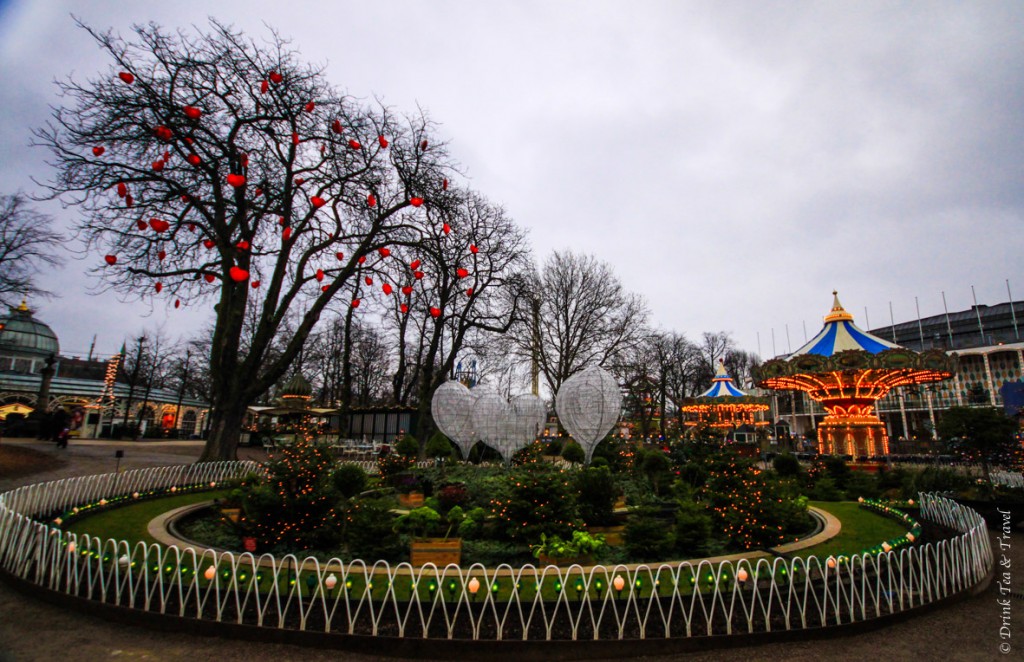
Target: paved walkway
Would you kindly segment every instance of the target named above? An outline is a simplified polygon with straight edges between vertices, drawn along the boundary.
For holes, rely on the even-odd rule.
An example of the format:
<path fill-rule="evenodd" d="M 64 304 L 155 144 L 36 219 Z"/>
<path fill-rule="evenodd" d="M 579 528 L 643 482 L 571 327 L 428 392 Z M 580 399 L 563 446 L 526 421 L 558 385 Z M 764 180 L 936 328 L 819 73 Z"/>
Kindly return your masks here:
<path fill-rule="evenodd" d="M 68 659 L 84 662 L 99 660 L 160 660 L 190 662 L 201 660 L 252 662 L 263 660 L 282 662 L 294 660 L 362 662 L 381 658 L 346 653 L 163 632 L 111 623 L 89 615 L 68 611 L 22 596 L 0 582 L 0 662 L 46 661 Z M 1000 655 L 1001 597 L 994 583 L 984 594 L 961 603 L 883 629 L 854 636 L 658 657 L 635 658 L 655 662 L 674 660 L 716 662 L 728 660 L 801 662 L 882 660 L 957 660 L 1020 659 L 1024 648 L 1024 600 L 1016 598 L 1010 600 L 1011 653 Z M 68 458 L 67 465 L 55 471 L 9 480 L 0 479 L 0 490 L 65 476 L 106 472 L 114 469 L 113 449 L 125 449 L 124 468 L 188 463 L 198 457 L 201 448 L 193 443 L 121 442 L 74 443 L 66 450 L 56 450 L 52 444 L 3 440 Z M 1008 539 L 1009 548 L 1003 551 L 1012 565 L 1009 570 L 1016 592 L 1024 591 L 1024 535 L 1015 532 Z M 241 449 L 242 459 L 261 459 L 262 449 Z"/>

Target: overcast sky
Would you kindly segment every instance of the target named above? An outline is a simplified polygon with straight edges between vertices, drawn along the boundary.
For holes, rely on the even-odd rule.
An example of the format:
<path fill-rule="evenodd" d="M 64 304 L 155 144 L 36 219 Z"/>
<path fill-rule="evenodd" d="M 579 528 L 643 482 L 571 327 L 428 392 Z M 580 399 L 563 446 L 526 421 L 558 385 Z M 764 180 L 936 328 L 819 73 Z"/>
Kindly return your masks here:
<path fill-rule="evenodd" d="M 422 105 L 438 123 L 475 189 L 502 205 L 528 232 L 538 261 L 555 248 L 589 252 L 612 264 L 625 286 L 646 296 L 654 325 L 696 337 L 703 331 L 728 331 L 743 349 L 771 355 L 773 327 L 778 353 L 795 349 L 819 329 L 834 287 L 862 327 L 888 325 L 890 300 L 898 322 L 915 318 L 914 297 L 919 296 L 922 315 L 941 314 L 943 290 L 951 311 L 970 307 L 972 283 L 984 305 L 1007 301 L 1007 278 L 1016 298 L 1024 298 L 1021 258 L 1024 241 L 1024 2 L 1010 2 L 491 2 L 279 2 L 247 1 L 193 2 L 0 2 L 0 192 L 37 191 L 31 177 L 46 178 L 45 151 L 28 147 L 30 129 L 41 124 L 56 99 L 53 80 L 72 73 L 83 78 L 107 71 L 110 64 L 69 15 L 72 11 L 91 26 L 129 34 L 132 23 L 152 21 L 169 28 L 203 27 L 209 14 L 258 37 L 271 25 L 293 41 L 308 61 L 327 64 L 327 77 L 354 97 L 377 97 L 400 110 Z M 163 323 L 172 335 L 197 333 L 210 309 L 166 310 L 89 295 L 84 263 L 73 259 L 43 281 L 62 298 L 31 303 L 59 335 L 64 354 L 84 355 L 95 333 L 100 355 L 116 352 L 124 337 Z M 76 211 L 44 206 L 66 228 L 76 221 Z"/>

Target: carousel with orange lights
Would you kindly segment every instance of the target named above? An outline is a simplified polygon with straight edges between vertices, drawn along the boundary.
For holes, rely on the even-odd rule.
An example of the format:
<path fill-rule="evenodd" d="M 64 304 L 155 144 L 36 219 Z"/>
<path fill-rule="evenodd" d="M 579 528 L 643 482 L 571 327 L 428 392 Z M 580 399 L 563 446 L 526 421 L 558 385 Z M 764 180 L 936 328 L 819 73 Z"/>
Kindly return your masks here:
<path fill-rule="evenodd" d="M 889 454 L 888 437 L 883 424 L 876 413 L 876 402 L 894 388 L 908 385 L 944 381 L 956 373 L 957 355 L 934 349 L 918 353 L 867 333 L 854 324 L 852 315 L 840 305 L 837 293 L 833 291 L 834 301 L 832 309 L 824 319 L 824 327 L 813 339 L 787 357 L 764 362 L 756 372 L 756 385 L 766 389 L 806 391 L 812 400 L 821 403 L 827 414 L 818 426 L 818 449 L 821 454 L 842 454 L 854 456 L 879 456 Z"/>
<path fill-rule="evenodd" d="M 688 419 L 684 422 L 687 427 L 708 426 L 715 428 L 735 429 L 745 425 L 753 427 L 766 426 L 768 421 L 758 419 L 758 414 L 767 411 L 769 407 L 765 399 L 748 395 L 736 387 L 726 371 L 724 364 L 720 361 L 710 388 L 699 396 L 686 400 L 681 409 Z"/>

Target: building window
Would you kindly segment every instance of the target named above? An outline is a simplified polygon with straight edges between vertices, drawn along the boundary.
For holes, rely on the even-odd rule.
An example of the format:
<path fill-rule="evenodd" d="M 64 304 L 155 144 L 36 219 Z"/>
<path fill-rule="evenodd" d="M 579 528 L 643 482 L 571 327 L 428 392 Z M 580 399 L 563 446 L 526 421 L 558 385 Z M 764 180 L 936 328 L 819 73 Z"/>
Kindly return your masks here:
<path fill-rule="evenodd" d="M 187 410 L 181 417 L 180 428 L 183 435 L 191 435 L 195 433 L 196 421 L 197 419 L 195 410 Z"/>

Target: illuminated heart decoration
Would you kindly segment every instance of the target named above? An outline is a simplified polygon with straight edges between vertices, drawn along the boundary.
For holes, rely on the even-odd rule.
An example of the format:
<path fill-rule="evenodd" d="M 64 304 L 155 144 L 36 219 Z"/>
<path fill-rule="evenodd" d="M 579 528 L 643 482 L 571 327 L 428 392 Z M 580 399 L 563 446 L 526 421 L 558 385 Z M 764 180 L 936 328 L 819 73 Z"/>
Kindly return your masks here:
<path fill-rule="evenodd" d="M 318 269 L 315 275 L 315 277 L 318 282 L 322 282 L 325 276 L 325 274 L 323 270 L 322 269 Z"/>
<path fill-rule="evenodd" d="M 161 158 L 165 163 L 170 160 L 170 152 L 165 150 Z"/>
<path fill-rule="evenodd" d="M 458 278 L 464 278 L 468 276 L 469 274 L 468 270 L 464 268 L 458 268 L 456 272 Z"/>
<path fill-rule="evenodd" d="M 411 295 L 413 288 L 412 286 L 403 286 L 401 289 L 402 293 L 407 296 Z"/>
<path fill-rule="evenodd" d="M 425 151 L 428 147 L 428 142 L 427 140 L 423 140 L 420 145 L 421 149 Z"/>
<path fill-rule="evenodd" d="M 242 251 L 250 250 L 250 243 L 245 240 L 241 240 L 236 244 L 236 248 Z"/>
<path fill-rule="evenodd" d="M 449 185 L 449 181 L 446 177 L 442 182 L 442 189 L 444 190 L 448 190 Z"/>
<path fill-rule="evenodd" d="M 389 142 L 383 135 L 379 135 L 378 138 L 378 142 L 381 148 L 385 149 L 389 146 Z"/>
<path fill-rule="evenodd" d="M 154 133 L 160 140 L 167 142 L 172 140 L 173 136 L 173 132 L 167 127 L 163 125 L 159 125 L 153 129 Z"/>
<path fill-rule="evenodd" d="M 292 228 L 290 227 L 286 227 L 282 232 L 282 240 L 287 242 L 290 238 L 292 233 Z"/>
<path fill-rule="evenodd" d="M 178 299 L 176 299 L 174 303 L 174 306 L 176 309 L 180 307 L 180 300 Z"/>
<path fill-rule="evenodd" d="M 204 274 L 204 279 L 205 279 L 207 283 L 212 283 L 215 279 L 215 275 L 211 274 L 207 273 L 209 274 Z"/>
<path fill-rule="evenodd" d="M 431 307 L 430 310 L 430 314 L 433 318 L 437 318 L 441 315 L 441 311 L 440 309 L 435 307 Z"/>
<path fill-rule="evenodd" d="M 412 197 L 409 202 L 414 207 L 419 207 L 424 203 L 424 199 L 420 197 Z"/>
<path fill-rule="evenodd" d="M 410 263 L 410 269 L 415 271 L 420 266 L 421 262 L 418 258 Z"/>
<path fill-rule="evenodd" d="M 93 151 L 94 156 L 98 157 L 102 155 L 105 151 L 105 148 L 102 146 L 97 146 L 92 148 L 92 153 Z"/>
<path fill-rule="evenodd" d="M 378 249 L 378 252 L 382 258 L 386 258 L 390 256 L 390 251 L 387 247 L 382 247 Z"/>
<path fill-rule="evenodd" d="M 472 287 L 471 288 L 467 288 L 466 293 L 466 294 L 468 297 L 472 297 L 474 290 Z"/>
<path fill-rule="evenodd" d="M 403 314 L 408 312 L 409 308 L 407 304 L 403 303 L 400 305 L 400 309 Z"/>
<path fill-rule="evenodd" d="M 229 174 L 226 178 L 227 183 L 233 187 L 238 188 L 244 186 L 246 182 L 245 176 L 238 174 Z"/>
<path fill-rule="evenodd" d="M 270 72 L 269 77 L 270 81 L 276 84 L 283 82 L 283 77 L 280 73 L 276 72 Z"/>
<path fill-rule="evenodd" d="M 268 90 L 269 88 L 269 84 L 267 80 L 262 80 L 260 84 L 260 88 L 261 94 L 265 94 Z"/>
<path fill-rule="evenodd" d="M 296 178 L 295 178 L 294 182 L 296 186 L 302 186 L 305 182 L 304 178 L 298 177 Z"/>
<path fill-rule="evenodd" d="M 208 239 L 203 241 L 204 246 L 208 249 L 212 249 L 215 245 L 215 241 Z"/>
<path fill-rule="evenodd" d="M 114 255 L 106 255 L 104 259 L 107 264 L 112 266 L 116 264 L 117 262 L 117 257 Z"/>
<path fill-rule="evenodd" d="M 117 193 L 119 197 L 124 198 L 127 194 L 127 185 L 123 182 L 119 182 L 117 185 Z"/>
<path fill-rule="evenodd" d="M 117 75 L 121 80 L 127 84 L 132 84 L 135 79 L 134 75 L 128 72 L 121 72 Z"/>
<path fill-rule="evenodd" d="M 166 251 L 162 250 L 158 251 L 157 256 L 159 261 L 163 261 L 166 257 Z"/>
<path fill-rule="evenodd" d="M 323 207 L 326 203 L 326 201 L 318 196 L 313 196 L 309 199 L 311 203 L 314 208 L 319 208 Z"/>
<path fill-rule="evenodd" d="M 146 230 L 148 226 L 146 222 L 143 220 L 137 220 L 136 224 L 139 230 L 142 231 Z"/>
<path fill-rule="evenodd" d="M 424 273 L 420 271 L 415 271 L 414 273 L 414 277 L 418 280 L 422 279 L 424 277 Z"/>
<path fill-rule="evenodd" d="M 157 160 L 152 163 L 152 170 L 158 172 L 162 171 L 164 167 L 165 163 L 163 160 Z"/>
<path fill-rule="evenodd" d="M 383 291 L 385 295 L 390 295 L 393 293 L 393 289 L 391 285 L 386 283 L 382 285 L 382 291 Z"/>
<path fill-rule="evenodd" d="M 248 271 L 237 266 L 232 266 L 229 271 L 229 275 L 232 280 L 236 282 L 242 282 L 246 281 L 249 277 L 249 273 Z"/>
<path fill-rule="evenodd" d="M 324 285 L 321 287 L 321 291 L 323 292 L 327 292 L 330 288 L 330 286 L 328 285 Z"/>
<path fill-rule="evenodd" d="M 354 299 L 353 299 L 351 304 L 352 308 L 358 308 L 360 304 L 360 299 L 356 298 Z"/>
<path fill-rule="evenodd" d="M 186 160 L 190 165 L 195 166 L 200 166 L 201 160 L 199 156 L 193 153 L 188 156 Z"/>
<path fill-rule="evenodd" d="M 353 139 L 348 140 L 348 145 L 352 150 L 357 150 L 361 149 L 361 144 L 357 141 Z"/>
<path fill-rule="evenodd" d="M 261 281 L 257 280 L 255 280 L 251 282 L 251 287 L 254 289 L 259 288 L 261 284 Z"/>
<path fill-rule="evenodd" d="M 478 252 L 478 248 L 475 244 L 471 244 L 469 248 L 470 252 L 473 254 L 477 254 Z"/>
<path fill-rule="evenodd" d="M 154 286 L 156 293 L 160 293 L 162 291 L 163 287 L 162 283 L 158 282 L 154 285 Z"/>
<path fill-rule="evenodd" d="M 344 259 L 344 253 L 342 252 L 336 252 L 336 257 L 339 261 L 343 261 Z"/>
<path fill-rule="evenodd" d="M 305 112 L 310 113 L 315 109 L 315 102 L 311 101 L 310 100 L 304 107 Z"/>
<path fill-rule="evenodd" d="M 376 198 L 373 194 L 369 194 L 367 197 L 367 204 L 370 208 L 375 207 L 377 202 Z"/>
<path fill-rule="evenodd" d="M 149 222 L 150 227 L 156 232 L 161 233 L 169 229 L 170 225 L 168 221 L 162 219 L 152 218 Z"/>
<path fill-rule="evenodd" d="M 185 106 L 183 109 L 184 114 L 191 120 L 197 120 L 201 118 L 202 112 L 199 108 L 192 106 Z"/>
<path fill-rule="evenodd" d="M 451 230 L 451 229 L 448 223 L 444 223 L 442 229 L 444 234 L 446 235 L 450 234 Z"/>
<path fill-rule="evenodd" d="M 369 276 L 366 276 L 365 279 L 366 285 L 371 286 L 369 285 L 373 285 L 373 278 Z"/>
<path fill-rule="evenodd" d="M 332 131 L 337 134 L 341 134 L 343 130 L 340 120 L 335 119 L 330 126 Z"/>
<path fill-rule="evenodd" d="M 129 194 L 127 194 L 124 199 L 125 201 L 126 207 L 131 208 L 133 205 L 133 197 Z"/>
<path fill-rule="evenodd" d="M 358 263 L 360 264 L 364 264 L 366 261 L 366 256 L 360 256 L 358 259 Z"/>
<path fill-rule="evenodd" d="M 299 140 L 299 135 L 297 132 L 293 132 L 291 136 L 292 144 L 294 145 L 298 145 L 300 141 Z"/>

